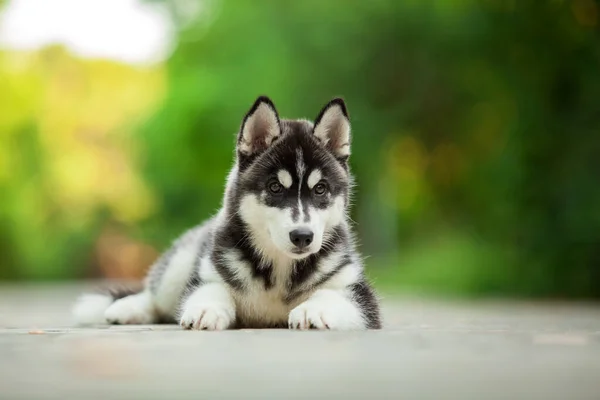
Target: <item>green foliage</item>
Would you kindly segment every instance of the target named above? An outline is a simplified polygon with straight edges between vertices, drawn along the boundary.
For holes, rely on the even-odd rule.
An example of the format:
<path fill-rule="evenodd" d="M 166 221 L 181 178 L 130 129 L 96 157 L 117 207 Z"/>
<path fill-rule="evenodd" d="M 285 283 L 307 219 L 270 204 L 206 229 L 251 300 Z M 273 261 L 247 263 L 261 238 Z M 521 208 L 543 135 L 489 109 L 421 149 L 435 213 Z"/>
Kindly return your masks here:
<path fill-rule="evenodd" d="M 144 129 L 150 154 L 145 167 L 146 176 L 164 197 L 165 211 L 149 225 L 151 232 L 163 232 L 162 241 L 189 223 L 190 214 L 200 221 L 218 206 L 223 180 L 231 162 L 233 137 L 244 111 L 258 94 L 271 95 L 283 115 L 310 117 L 332 96 L 343 95 L 349 104 L 354 130 L 353 169 L 359 181 L 353 213 L 365 252 L 394 262 L 371 262 L 372 273 L 394 286 L 408 281 L 422 287 L 460 292 L 599 296 L 599 212 L 598 164 L 593 158 L 600 148 L 598 102 L 600 94 L 597 6 L 589 2 L 476 2 L 470 1 L 378 2 L 257 2 L 255 1 L 206 2 L 205 14 L 199 13 L 195 23 L 182 28 L 178 46 L 169 63 L 172 89 L 163 109 Z M 453 226 L 446 247 L 438 248 L 431 236 L 446 231 L 446 226 Z M 507 261 L 490 271 L 489 260 Z"/>
<path fill-rule="evenodd" d="M 468 294 L 502 294 L 536 296 L 600 297 L 600 188 L 598 184 L 600 144 L 600 75 L 599 6 L 594 0 L 554 1 L 447 0 L 431 1 L 316 1 L 288 2 L 239 0 L 202 2 L 197 15 L 186 11 L 190 2 L 150 0 L 167 5 L 179 26 L 177 47 L 167 63 L 168 89 L 160 107 L 136 131 L 134 139 L 140 149 L 139 170 L 157 202 L 154 211 L 126 224 L 126 231 L 162 250 L 179 232 L 213 214 L 219 207 L 226 175 L 233 161 L 233 140 L 245 111 L 259 94 L 269 94 L 284 117 L 313 117 L 332 96 L 342 95 L 347 101 L 353 125 L 352 167 L 358 182 L 352 214 L 369 266 L 369 273 L 381 287 Z"/>

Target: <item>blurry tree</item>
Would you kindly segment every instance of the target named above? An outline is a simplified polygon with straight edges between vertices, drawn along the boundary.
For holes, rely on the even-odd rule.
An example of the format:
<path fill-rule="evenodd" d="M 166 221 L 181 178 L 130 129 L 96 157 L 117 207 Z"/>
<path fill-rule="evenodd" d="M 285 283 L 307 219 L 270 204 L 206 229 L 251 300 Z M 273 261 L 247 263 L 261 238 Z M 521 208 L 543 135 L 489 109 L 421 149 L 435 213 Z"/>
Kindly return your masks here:
<path fill-rule="evenodd" d="M 0 246 L 1 277 L 43 277 L 80 275 L 91 250 L 102 255 L 96 257 L 101 269 L 103 276 L 133 276 L 183 230 L 212 215 L 219 208 L 226 174 L 233 161 L 234 138 L 244 113 L 260 93 L 273 98 L 282 116 L 312 118 L 331 97 L 341 95 L 347 100 L 353 125 L 352 168 L 358 178 L 352 214 L 372 276 L 381 287 L 468 293 L 600 297 L 600 164 L 596 158 L 600 151 L 600 71 L 599 6 L 595 0 L 510 1 L 496 0 L 345 1 L 146 0 L 168 6 L 178 33 L 176 48 L 166 64 L 167 88 L 163 88 L 163 67 L 142 69 L 96 61 L 75 60 L 65 55 L 28 59 L 0 53 Z"/>
<path fill-rule="evenodd" d="M 128 132 L 154 105 L 162 92 L 162 73 L 160 69 L 141 70 L 122 64 L 99 60 L 85 61 L 74 58 L 60 46 L 52 46 L 38 52 L 0 51 L 0 278 L 35 279 L 62 278 L 78 276 L 88 271 L 88 266 L 95 263 L 97 244 L 108 222 L 125 225 L 134 223 L 152 212 L 154 200 L 138 173 L 136 165 L 137 149 Z M 150 258 L 141 253 L 138 261 L 147 264 Z M 140 268 L 139 264 L 129 262 L 129 268 Z M 124 275 L 136 274 L 123 270 Z M 110 275 L 106 269 L 101 274 Z"/>
<path fill-rule="evenodd" d="M 600 296 L 600 269 L 598 163 L 593 159 L 600 147 L 598 103 L 600 93 L 598 23 L 598 4 L 591 0 L 537 2 L 531 1 L 319 1 L 287 2 L 265 1 L 167 1 L 181 27 L 177 48 L 168 63 L 171 89 L 163 108 L 142 130 L 147 145 L 146 176 L 163 200 L 164 212 L 147 226 L 159 242 L 217 210 L 227 169 L 231 165 L 234 134 L 247 107 L 259 93 L 271 96 L 284 116 L 311 117 L 331 96 L 342 95 L 347 99 L 353 121 L 355 150 L 351 161 L 358 180 L 354 214 L 365 253 L 377 256 L 371 264 L 389 265 L 389 269 L 373 272 L 380 280 L 481 293 L 507 293 Z M 462 250 L 444 253 L 446 247 Z"/>

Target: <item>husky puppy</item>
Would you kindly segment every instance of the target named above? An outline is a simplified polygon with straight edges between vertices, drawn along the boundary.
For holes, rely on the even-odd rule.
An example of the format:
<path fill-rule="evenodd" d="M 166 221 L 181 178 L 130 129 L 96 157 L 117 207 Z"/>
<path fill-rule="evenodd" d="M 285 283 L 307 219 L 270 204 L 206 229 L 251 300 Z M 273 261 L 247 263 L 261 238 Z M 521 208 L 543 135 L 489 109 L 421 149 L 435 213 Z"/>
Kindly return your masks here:
<path fill-rule="evenodd" d="M 339 98 L 333 99 L 319 113 L 315 121 L 281 119 L 272 101 L 261 95 L 244 117 L 237 139 L 235 163 L 228 176 L 222 207 L 214 217 L 183 234 L 151 267 L 141 291 L 117 291 L 82 295 L 72 310 L 79 324 L 147 324 L 177 321 L 184 329 L 219 330 L 238 328 L 268 328 L 356 330 L 381 328 L 380 311 L 377 297 L 365 277 L 361 258 L 357 251 L 347 215 L 353 181 L 349 167 L 351 129 L 345 102 Z"/>

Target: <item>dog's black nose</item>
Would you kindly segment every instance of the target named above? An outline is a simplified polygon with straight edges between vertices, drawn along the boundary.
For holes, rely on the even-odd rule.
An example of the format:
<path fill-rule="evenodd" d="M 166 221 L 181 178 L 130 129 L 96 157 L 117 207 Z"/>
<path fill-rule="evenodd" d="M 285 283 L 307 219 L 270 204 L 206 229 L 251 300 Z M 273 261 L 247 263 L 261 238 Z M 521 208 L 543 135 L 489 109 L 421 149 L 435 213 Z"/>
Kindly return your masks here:
<path fill-rule="evenodd" d="M 312 243 L 314 235 L 312 231 L 308 229 L 304 228 L 300 228 L 290 232 L 290 240 L 296 247 L 300 249 L 304 248 L 308 246 Z"/>

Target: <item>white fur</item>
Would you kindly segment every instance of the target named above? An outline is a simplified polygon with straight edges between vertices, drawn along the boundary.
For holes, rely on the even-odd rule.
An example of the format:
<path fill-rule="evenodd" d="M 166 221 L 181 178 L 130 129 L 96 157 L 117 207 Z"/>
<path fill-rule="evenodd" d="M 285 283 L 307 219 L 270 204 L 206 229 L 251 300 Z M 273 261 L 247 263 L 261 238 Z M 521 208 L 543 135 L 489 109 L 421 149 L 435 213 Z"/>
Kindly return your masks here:
<path fill-rule="evenodd" d="M 293 221 L 291 209 L 281 209 L 274 207 L 268 207 L 264 203 L 260 202 L 256 195 L 251 194 L 243 197 L 241 202 L 240 213 L 243 220 L 252 227 L 252 238 L 254 245 L 262 251 L 264 255 L 271 259 L 285 255 L 291 259 L 300 259 L 318 251 L 322 244 L 323 234 L 325 225 L 316 214 L 312 216 L 309 223 L 304 223 L 302 218 L 298 221 Z M 294 246 L 289 237 L 289 232 L 299 228 L 308 228 L 313 231 L 314 237 L 312 242 L 308 248 L 308 252 L 301 255 L 293 253 Z"/>
<path fill-rule="evenodd" d="M 325 230 L 329 231 L 329 230 L 343 222 L 345 217 L 345 211 L 344 206 L 345 200 L 341 195 L 335 198 L 332 206 L 326 209 L 316 209 L 310 208 L 311 217 L 311 221 L 313 216 L 313 215 L 317 215 L 319 220 L 324 221 L 325 225 Z"/>
<path fill-rule="evenodd" d="M 286 170 L 282 169 L 277 174 L 279 182 L 288 190 L 291 186 L 293 182 L 291 174 Z"/>
<path fill-rule="evenodd" d="M 322 174 L 320 170 L 318 169 L 314 169 L 309 175 L 307 182 L 308 187 L 312 190 L 315 185 L 322 179 Z"/>
<path fill-rule="evenodd" d="M 207 283 L 196 289 L 187 299 L 182 309 L 182 313 L 180 323 L 183 327 L 199 330 L 223 330 L 229 328 L 235 320 L 236 311 L 233 299 L 225 285 L 220 283 Z"/>
<path fill-rule="evenodd" d="M 318 124 L 314 130 L 314 135 L 321 140 L 321 142 L 327 147 L 335 134 L 335 143 L 339 143 L 339 147 L 332 149 L 337 156 L 348 156 L 350 153 L 350 124 L 339 105 L 335 104 L 326 110 Z"/>
<path fill-rule="evenodd" d="M 156 322 L 156 312 L 153 305 L 151 294 L 147 291 L 143 291 L 143 292 L 122 298 L 114 302 L 105 312 L 104 316 L 106 321 L 122 324 L 151 324 Z"/>
<path fill-rule="evenodd" d="M 164 315 L 172 315 L 176 309 L 183 290 L 194 266 L 195 259 L 201 241 L 206 239 L 206 231 L 209 227 L 206 226 L 201 229 L 191 232 L 189 237 L 181 246 L 177 248 L 176 252 L 169 261 L 169 264 L 162 277 L 159 285 L 154 296 L 154 301 L 157 306 L 159 312 Z"/>
<path fill-rule="evenodd" d="M 263 280 L 257 280 L 251 281 L 251 284 L 246 287 L 244 293 L 238 292 L 233 293 L 236 305 L 238 319 L 243 322 L 244 326 L 258 328 L 267 327 L 273 324 L 286 320 L 292 307 L 304 299 L 298 299 L 293 305 L 285 303 L 283 300 L 287 292 L 287 279 L 291 271 L 291 260 L 283 258 L 275 261 L 273 266 L 274 276 L 272 277 L 274 286 L 268 290 L 265 290 Z"/>
<path fill-rule="evenodd" d="M 247 283 L 251 282 L 253 279 L 251 266 L 248 261 L 241 260 L 242 256 L 241 252 L 237 250 L 230 250 L 223 255 L 224 262 L 228 265 L 234 268 L 230 268 L 234 275 L 240 282 Z"/>
<path fill-rule="evenodd" d="M 93 293 L 91 294 L 85 294 L 79 297 L 72 309 L 71 313 L 75 323 L 79 325 L 88 325 L 105 324 L 106 320 L 104 314 L 107 308 L 113 303 L 113 299 L 110 295 L 104 294 L 97 294 Z"/>
<path fill-rule="evenodd" d="M 272 221 L 268 221 L 268 218 L 274 218 L 278 212 L 289 212 L 289 210 L 279 210 L 267 207 L 262 204 L 255 195 L 248 195 L 243 197 L 240 203 L 239 214 L 244 222 L 253 227 L 251 239 L 256 248 L 261 252 L 264 257 L 271 258 L 277 257 L 282 251 L 274 243 L 271 239 L 269 231 L 269 226 L 275 223 Z M 280 215 L 278 220 L 283 219 Z"/>
<path fill-rule="evenodd" d="M 292 307 L 305 298 L 300 298 L 293 305 L 287 304 L 283 301 L 287 288 L 287 279 L 291 271 L 292 260 L 280 254 L 278 259 L 273 260 L 274 273 L 272 277 L 274 285 L 270 290 L 265 290 L 263 280 L 252 279 L 251 270 L 245 261 L 240 261 L 240 256 L 238 250 L 231 250 L 222 256 L 236 277 L 245 283 L 244 290 L 240 292 L 232 290 L 228 291 L 234 300 L 236 317 L 249 327 L 261 328 L 281 321 L 286 320 Z M 216 283 L 225 285 L 208 257 L 201 260 L 200 275 L 204 282 Z"/>
<path fill-rule="evenodd" d="M 283 254 L 293 259 L 304 258 L 313 253 L 318 252 L 323 243 L 324 233 L 343 222 L 344 216 L 344 199 L 340 196 L 334 199 L 333 205 L 325 210 L 309 207 L 310 220 L 306 223 L 301 219 L 293 221 L 291 209 L 281 209 L 274 207 L 269 207 L 262 203 L 256 195 L 250 194 L 243 197 L 241 201 L 240 214 L 245 223 L 252 227 L 254 245 L 262 251 L 269 258 L 275 258 Z M 308 228 L 314 233 L 313 242 L 309 245 L 307 253 L 300 255 L 293 253 L 294 245 L 289 239 L 289 232 L 299 228 Z"/>
<path fill-rule="evenodd" d="M 362 268 L 359 264 L 351 263 L 343 268 L 329 280 L 323 284 L 322 288 L 342 289 L 347 287 L 355 283 L 361 278 Z"/>
<path fill-rule="evenodd" d="M 210 258 L 209 253 L 201 259 L 200 264 L 199 276 L 201 276 L 203 281 L 209 283 L 223 283 L 222 279 L 216 270 Z"/>
<path fill-rule="evenodd" d="M 254 147 L 255 139 L 257 138 L 264 143 L 263 144 L 264 148 L 269 147 L 273 140 L 281 134 L 280 127 L 277 120 L 277 115 L 271 107 L 265 103 L 261 103 L 257 108 L 253 114 L 249 116 L 244 125 L 242 131 L 242 139 L 239 147 L 241 152 L 245 154 L 252 154 L 260 149 Z"/>
<path fill-rule="evenodd" d="M 224 260 L 238 279 L 246 284 L 243 291 L 228 291 L 235 304 L 235 315 L 245 326 L 258 328 L 268 326 L 289 318 L 292 309 L 308 298 L 309 293 L 305 293 L 290 304 L 283 301 L 287 293 L 287 280 L 290 275 L 294 257 L 274 245 L 276 236 L 271 236 L 269 229 L 274 230 L 281 226 L 289 227 L 282 230 L 280 236 L 284 235 L 287 240 L 281 247 L 289 246 L 289 232 L 292 228 L 291 211 L 267 207 L 254 195 L 249 195 L 242 198 L 240 212 L 242 219 L 252 227 L 253 239 L 265 258 L 271 261 L 273 268 L 273 287 L 265 291 L 263 280 L 252 279 L 251 270 L 245 261 L 240 261 L 240 254 L 234 249 L 222 255 Z M 335 200 L 330 210 L 311 210 L 311 222 L 319 224 L 330 229 L 341 222 L 343 218 L 343 198 Z M 225 325 L 222 321 L 210 323 L 194 320 L 192 309 L 195 303 L 200 303 L 199 308 L 206 309 L 204 303 L 206 294 L 201 295 L 201 301 L 195 297 L 199 295 L 194 292 L 187 301 L 181 322 L 184 326 L 191 324 L 198 327 L 204 324 L 210 329 L 220 329 Z M 204 281 L 218 283 L 218 287 L 226 287 L 209 258 L 205 257 L 200 264 L 200 275 Z M 321 262 L 322 271 L 307 283 L 306 288 L 337 266 L 341 260 L 342 254 L 336 252 Z M 338 275 L 350 276 L 343 270 L 330 281 L 342 283 Z M 215 312 L 208 315 L 212 318 L 219 314 Z M 336 321 L 332 320 L 333 326 L 341 326 Z M 194 315 L 200 315 L 201 311 L 196 311 Z M 220 316 L 228 315 L 223 311 Z M 338 287 L 335 284 L 327 287 Z M 348 266 L 344 269 L 356 268 Z M 319 243 L 316 252 L 321 247 Z"/>
<path fill-rule="evenodd" d="M 313 327 L 320 329 L 343 330 L 360 330 L 365 329 L 364 321 L 360 311 L 351 301 L 347 294 L 344 290 L 319 289 L 307 300 L 292 310 L 289 315 L 288 324 L 291 329 L 299 329 L 304 330 Z"/>

